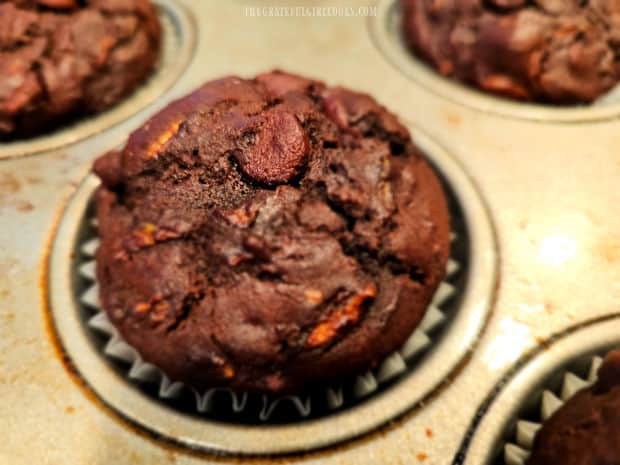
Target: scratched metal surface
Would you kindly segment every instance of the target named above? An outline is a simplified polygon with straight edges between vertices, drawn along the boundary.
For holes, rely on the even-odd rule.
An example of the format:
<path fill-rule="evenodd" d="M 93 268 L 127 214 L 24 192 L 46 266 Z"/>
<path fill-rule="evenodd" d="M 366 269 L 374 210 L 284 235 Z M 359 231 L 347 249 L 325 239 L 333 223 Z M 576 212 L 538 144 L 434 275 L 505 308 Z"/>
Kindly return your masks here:
<path fill-rule="evenodd" d="M 73 144 L 31 156 L 0 160 L 0 435 L 0 464 L 168 464 L 230 463 L 240 460 L 193 452 L 164 443 L 134 429 L 90 395 L 60 357 L 46 319 L 45 262 L 52 233 L 65 204 L 99 154 L 122 143 L 130 131 L 173 98 L 179 97 L 206 80 L 230 74 L 247 76 L 276 67 L 365 91 L 443 145 L 466 169 L 486 201 L 499 239 L 500 277 L 492 314 L 474 351 L 447 386 L 417 410 L 381 430 L 346 444 L 316 452 L 279 458 L 242 459 L 242 463 L 341 464 L 451 464 L 481 406 L 496 385 L 524 354 L 536 349 L 553 335 L 620 311 L 620 216 L 615 213 L 620 202 L 620 109 L 579 109 L 578 118 L 568 114 L 571 110 L 522 109 L 511 113 L 510 105 L 474 104 L 457 89 L 416 79 L 381 46 L 387 38 L 376 34 L 379 25 L 371 19 L 356 17 L 320 17 L 257 18 L 243 16 L 251 1 L 175 0 L 186 7 L 196 25 L 196 44 L 192 62 L 171 88 L 127 120 Z M 510 410 L 491 407 L 483 424 L 482 436 L 474 430 L 471 449 L 464 449 L 467 464 L 484 464 L 488 458 L 485 425 L 502 422 Z M 359 6 L 364 1 L 325 0 L 311 4 Z M 598 336 L 595 329 L 590 328 L 590 335 L 575 337 L 574 345 Z M 557 352 L 542 352 L 547 367 Z M 540 111 L 540 117 L 529 117 L 532 111 Z M 291 0 L 294 5 L 311 3 Z"/>

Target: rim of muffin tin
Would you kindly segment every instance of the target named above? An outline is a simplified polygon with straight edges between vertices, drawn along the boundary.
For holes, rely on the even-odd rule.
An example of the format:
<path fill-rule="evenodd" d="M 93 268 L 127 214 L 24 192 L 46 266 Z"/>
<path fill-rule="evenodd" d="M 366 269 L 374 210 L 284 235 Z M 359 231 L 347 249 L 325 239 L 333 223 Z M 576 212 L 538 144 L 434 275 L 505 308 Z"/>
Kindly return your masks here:
<path fill-rule="evenodd" d="M 104 131 L 123 122 L 144 109 L 173 86 L 188 67 L 194 54 L 196 39 L 196 26 L 193 18 L 187 9 L 173 0 L 152 0 L 157 9 L 162 29 L 162 38 L 161 51 L 158 64 L 149 77 L 130 94 L 112 107 L 100 113 L 81 117 L 47 134 L 0 143 L 0 159 L 26 156 L 55 150 L 75 143 Z"/>
<path fill-rule="evenodd" d="M 505 445 L 516 444 L 516 433 L 517 421 L 531 419 L 542 406 L 543 402 L 555 403 L 556 399 L 545 399 L 545 390 L 557 398 L 566 387 L 565 374 L 576 374 L 580 378 L 585 378 L 594 357 L 602 357 L 609 351 L 620 347 L 620 337 L 618 333 L 620 314 L 616 313 L 599 319 L 570 328 L 559 334 L 550 338 L 548 342 L 523 358 L 496 386 L 480 408 L 465 439 L 454 461 L 454 465 L 506 465 L 505 456 Z"/>
<path fill-rule="evenodd" d="M 48 267 L 48 294 L 52 320 L 63 349 L 88 387 L 102 402 L 125 420 L 159 438 L 191 449 L 220 454 L 249 455 L 287 454 L 323 448 L 363 435 L 412 410 L 418 408 L 447 382 L 474 347 L 488 319 L 495 296 L 498 267 L 498 257 L 495 233 L 486 205 L 472 181 L 457 161 L 442 148 L 416 128 L 410 128 L 416 144 L 435 167 L 458 201 L 468 235 L 467 279 L 459 296 L 460 304 L 438 338 L 413 369 L 385 389 L 352 406 L 319 418 L 283 424 L 239 424 L 181 412 L 142 392 L 121 373 L 114 368 L 92 341 L 92 331 L 86 330 L 75 289 L 76 249 L 94 191 L 99 183 L 91 174 L 83 181 L 67 205 L 53 240 Z"/>
<path fill-rule="evenodd" d="M 521 102 L 483 92 L 451 78 L 442 76 L 424 61 L 414 55 L 403 39 L 401 29 L 401 13 L 399 5 L 400 0 L 379 0 L 377 6 L 377 15 L 369 17 L 368 25 L 373 42 L 385 59 L 406 77 L 433 93 L 452 102 L 480 111 L 505 117 L 551 123 L 584 123 L 611 119 L 620 115 L 620 83 L 592 104 L 572 105 L 567 106 L 529 102 Z"/>

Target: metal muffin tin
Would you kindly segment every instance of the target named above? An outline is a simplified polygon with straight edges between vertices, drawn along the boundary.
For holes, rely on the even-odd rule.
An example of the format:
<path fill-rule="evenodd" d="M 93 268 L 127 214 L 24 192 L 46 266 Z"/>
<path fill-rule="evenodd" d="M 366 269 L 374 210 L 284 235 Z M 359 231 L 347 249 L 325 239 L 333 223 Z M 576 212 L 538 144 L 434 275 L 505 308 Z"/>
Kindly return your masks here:
<path fill-rule="evenodd" d="M 61 341 L 63 350 L 71 360 L 79 375 L 98 398 L 124 418 L 157 436 L 193 449 L 243 455 L 292 453 L 325 447 L 366 433 L 417 407 L 443 384 L 448 382 L 455 369 L 472 348 L 486 321 L 494 294 L 496 278 L 496 247 L 492 228 L 483 203 L 468 177 L 448 154 L 419 131 L 411 130 L 416 142 L 441 174 L 463 210 L 461 221 L 465 221 L 468 254 L 464 257 L 467 275 L 456 304 L 449 312 L 451 320 L 431 344 L 431 348 L 405 376 L 355 406 L 305 421 L 295 418 L 282 425 L 262 424 L 257 420 L 249 424 L 237 424 L 218 415 L 201 417 L 178 411 L 148 396 L 111 367 L 108 360 L 101 355 L 101 349 L 94 346 L 91 332 L 85 327 L 84 310 L 78 306 L 80 291 L 75 289 L 78 281 L 76 261 L 83 238 L 84 224 L 90 220 L 87 211 L 98 182 L 94 176 L 89 176 L 80 186 L 63 214 L 52 246 L 48 269 L 49 302 L 55 328 Z"/>
<path fill-rule="evenodd" d="M 161 11 L 172 11 L 179 37 L 187 37 L 192 46 L 175 52 L 179 65 L 162 67 L 160 79 L 169 82 L 144 100 L 129 98 L 125 114 L 86 133 L 82 122 L 62 131 L 53 144 L 43 147 L 44 138 L 1 147 L 0 186 L 0 432 L 0 464 L 192 464 L 237 462 L 230 454 L 262 455 L 240 459 L 244 463 L 339 464 L 486 464 L 513 414 L 514 400 L 503 404 L 504 396 L 529 392 L 555 366 L 564 362 L 563 348 L 575 354 L 601 347 L 620 324 L 620 217 L 614 214 L 620 201 L 620 112 L 613 102 L 569 109 L 514 103 L 481 94 L 440 77 L 406 53 L 386 18 L 394 0 L 379 0 L 376 17 L 338 16 L 259 17 L 246 15 L 246 8 L 263 5 L 249 0 L 158 0 Z M 412 410 L 407 378 L 377 398 L 322 421 L 265 427 L 211 423 L 184 416 L 141 395 L 110 369 L 76 329 L 74 338 L 65 336 L 75 307 L 68 292 L 70 243 L 92 180 L 82 184 L 96 156 L 123 143 L 130 132 L 173 99 L 189 92 L 204 81 L 232 74 L 250 76 L 277 67 L 370 93 L 412 127 L 419 140 L 453 186 L 466 213 L 482 207 L 475 190 L 480 192 L 488 213 L 468 215 L 474 228 L 483 228 L 489 240 L 472 238 L 474 260 L 492 256 L 494 247 L 486 217 L 493 222 L 499 257 L 496 274 L 490 265 L 471 272 L 472 283 L 487 283 L 471 305 L 479 309 L 491 305 L 487 320 L 483 311 L 471 312 L 481 318 L 458 326 L 464 338 L 447 337 L 420 367 L 431 372 L 424 388 L 427 395 Z M 273 0 L 273 6 L 368 6 L 365 0 Z M 580 336 L 555 337 L 578 327 Z M 103 122 L 115 110 L 90 120 Z M 540 362 L 523 363 L 532 352 Z M 158 428 L 144 426 L 148 414 Z M 503 381 L 510 384 L 497 395 L 497 388 Z M 485 287 L 495 279 L 495 293 Z M 58 312 L 60 298 L 68 305 Z M 475 339 L 471 352 L 463 351 Z M 322 450 L 301 453 L 317 446 Z"/>

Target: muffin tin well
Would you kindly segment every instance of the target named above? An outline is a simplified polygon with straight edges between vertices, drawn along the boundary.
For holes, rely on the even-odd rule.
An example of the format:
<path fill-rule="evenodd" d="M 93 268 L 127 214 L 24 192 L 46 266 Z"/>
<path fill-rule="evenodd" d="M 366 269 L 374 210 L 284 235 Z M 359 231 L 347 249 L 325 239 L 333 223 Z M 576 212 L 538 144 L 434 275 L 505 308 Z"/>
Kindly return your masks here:
<path fill-rule="evenodd" d="M 205 413 L 196 412 L 194 396 L 187 392 L 170 400 L 159 396 L 158 385 L 132 381 L 128 373 L 130 366 L 103 355 L 110 338 L 94 331 L 87 325 L 93 314 L 82 298 L 90 282 L 82 276 L 93 272 L 83 269 L 83 246 L 89 244 L 95 232 L 89 221 L 92 216 L 92 195 L 98 183 L 94 176 L 87 177 L 68 204 L 56 232 L 49 262 L 49 299 L 53 322 L 64 350 L 89 388 L 104 403 L 126 420 L 159 437 L 186 447 L 219 453 L 252 455 L 289 453 L 321 448 L 362 435 L 413 409 L 420 408 L 424 400 L 441 389 L 474 346 L 487 320 L 494 297 L 497 275 L 497 256 L 495 234 L 485 206 L 476 189 L 458 163 L 438 145 L 414 127 L 413 137 L 441 175 L 450 197 L 453 227 L 456 234 L 452 255 L 460 264 L 460 271 L 449 280 L 456 293 L 441 306 L 447 320 L 433 332 L 427 349 L 411 360 L 402 372 L 362 399 L 346 402 L 338 409 L 327 409 L 324 392 L 300 397 L 305 406 L 309 398 L 311 413 L 304 419 L 286 403 L 275 407 L 270 417 L 261 416 L 265 406 L 261 397 L 239 396 L 231 407 L 230 392 L 214 393 L 213 408 Z"/>
<path fill-rule="evenodd" d="M 496 387 L 481 407 L 471 429 L 454 461 L 454 465 L 516 465 L 520 456 L 523 460 L 528 454 L 524 447 L 532 441 L 542 415 L 548 416 L 575 392 L 594 380 L 601 359 L 609 350 L 620 348 L 620 338 L 618 332 L 620 325 L 620 315 L 611 315 L 605 318 L 570 329 L 551 339 L 549 343 L 523 359 Z"/>
<path fill-rule="evenodd" d="M 477 90 L 450 78 L 442 76 L 422 60 L 416 57 L 408 48 L 402 36 L 401 25 L 401 13 L 398 0 L 380 0 L 377 6 L 377 15 L 369 18 L 368 24 L 373 41 L 381 53 L 397 70 L 416 83 L 433 93 L 459 104 L 481 111 L 507 117 L 553 123 L 579 123 L 610 119 L 620 115 L 620 84 L 591 105 L 559 106 L 514 101 Z"/>
<path fill-rule="evenodd" d="M 111 108 L 99 114 L 78 118 L 73 122 L 48 134 L 26 139 L 22 139 L 0 144 L 0 159 L 48 152 L 93 136 L 127 119 L 152 103 L 176 82 L 188 66 L 194 54 L 196 35 L 196 27 L 190 13 L 174 1 L 154 0 L 162 27 L 162 42 L 159 63 L 149 78 L 130 95 Z"/>
<path fill-rule="evenodd" d="M 273 396 L 236 392 L 227 388 L 216 388 L 200 391 L 182 383 L 171 380 L 157 367 L 144 361 L 136 350 L 127 343 L 110 321 L 99 303 L 99 286 L 97 282 L 95 256 L 99 243 L 93 202 L 89 204 L 84 225 L 74 254 L 76 258 L 74 267 L 76 296 L 82 310 L 81 319 L 90 329 L 99 334 L 93 334 L 94 343 L 115 367 L 146 394 L 186 413 L 204 415 L 209 418 L 243 424 L 290 424 L 306 419 L 318 419 L 344 409 L 351 408 L 370 397 L 379 394 L 412 370 L 450 323 L 459 306 L 460 297 L 467 278 L 467 258 L 469 254 L 467 234 L 464 226 L 462 212 L 451 190 L 446 186 L 448 194 L 453 225 L 451 258 L 448 262 L 445 280 L 441 282 L 423 319 L 400 349 L 390 354 L 375 368 L 364 373 L 310 389 L 295 395 Z"/>

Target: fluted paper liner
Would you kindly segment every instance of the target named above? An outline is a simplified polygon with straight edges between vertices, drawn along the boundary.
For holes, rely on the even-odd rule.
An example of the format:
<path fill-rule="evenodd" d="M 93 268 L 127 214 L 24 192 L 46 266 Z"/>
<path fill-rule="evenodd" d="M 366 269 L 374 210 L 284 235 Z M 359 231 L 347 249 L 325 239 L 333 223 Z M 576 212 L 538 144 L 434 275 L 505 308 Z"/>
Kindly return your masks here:
<path fill-rule="evenodd" d="M 95 313 L 88 320 L 89 327 L 104 334 L 109 337 L 103 351 L 106 356 L 131 364 L 127 374 L 131 381 L 159 383 L 158 396 L 163 399 L 177 398 L 186 385 L 171 380 L 157 367 L 144 361 L 136 350 L 124 341 L 120 334 L 110 321 L 100 305 L 98 285 L 96 279 L 94 256 L 99 245 L 99 238 L 94 238 L 82 243 L 80 249 L 82 262 L 78 268 L 80 276 L 91 284 L 80 298 L 81 302 Z M 407 361 L 420 354 L 431 346 L 433 333 L 445 323 L 446 316 L 440 307 L 456 294 L 456 288 L 446 280 L 460 270 L 460 264 L 451 257 L 447 266 L 446 278 L 440 284 L 422 321 L 401 348 L 384 359 L 377 368 L 356 377 L 353 388 L 353 396 L 358 399 L 365 397 L 378 389 L 380 385 L 392 379 L 407 370 Z M 200 413 L 210 412 L 215 394 L 222 391 L 230 394 L 232 411 L 240 412 L 245 409 L 248 397 L 247 393 L 240 393 L 227 388 L 213 388 L 200 392 L 190 386 L 186 386 L 194 393 L 196 411 Z M 259 414 L 260 421 L 267 421 L 279 405 L 286 402 L 291 403 L 302 418 L 310 415 L 312 402 L 311 396 L 302 397 L 294 395 L 278 397 L 262 395 L 262 408 Z M 332 411 L 341 407 L 347 402 L 341 386 L 330 386 L 325 388 L 324 394 L 328 406 Z M 92 220 L 91 224 L 96 228 L 96 220 Z M 456 235 L 452 234 L 450 239 L 454 242 Z"/>
<path fill-rule="evenodd" d="M 598 371 L 603 361 L 602 356 L 594 356 L 591 360 L 587 378 L 584 378 L 573 372 L 567 371 L 564 373 L 562 385 L 560 390 L 556 392 L 549 389 L 545 389 L 542 394 L 539 410 L 540 421 L 536 422 L 521 420 L 517 421 L 515 437 L 504 445 L 504 463 L 507 465 L 525 465 L 530 455 L 536 435 L 543 423 L 547 420 L 562 406 L 579 391 L 592 385 L 596 382 Z"/>

